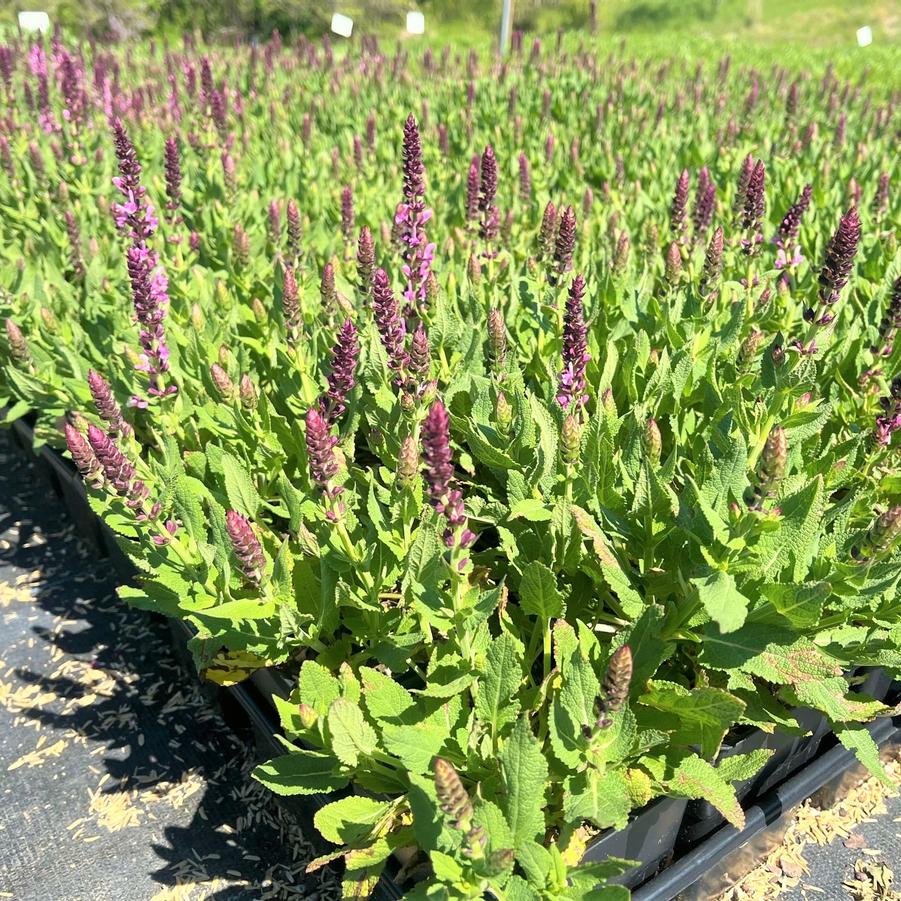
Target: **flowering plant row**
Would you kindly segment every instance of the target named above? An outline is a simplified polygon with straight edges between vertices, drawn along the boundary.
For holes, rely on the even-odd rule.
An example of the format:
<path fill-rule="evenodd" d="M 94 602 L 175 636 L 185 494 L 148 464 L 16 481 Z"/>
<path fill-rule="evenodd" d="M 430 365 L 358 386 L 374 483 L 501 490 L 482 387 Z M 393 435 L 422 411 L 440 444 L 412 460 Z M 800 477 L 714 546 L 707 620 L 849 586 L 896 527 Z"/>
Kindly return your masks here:
<path fill-rule="evenodd" d="M 853 688 L 857 666 L 901 667 L 899 474 L 901 285 L 891 173 L 897 104 L 834 76 L 721 60 L 714 70 L 567 45 L 518 47 L 508 63 L 439 53 L 386 55 L 371 39 L 339 59 L 328 43 L 283 45 L 277 36 L 259 48 L 81 51 L 63 44 L 0 47 L 5 108 L 0 128 L 3 344 L 0 391 L 10 419 L 35 414 L 38 440 L 67 446 L 99 512 L 141 572 L 123 599 L 192 623 L 197 666 L 224 684 L 276 664 L 297 680 L 291 699 L 278 700 L 286 753 L 258 768 L 256 777 L 279 794 L 348 792 L 318 812 L 316 826 L 338 848 L 312 868 L 343 857 L 347 896 L 367 896 L 393 851 L 414 848 L 404 872 L 418 879 L 410 897 L 621 898 L 626 890 L 606 883 L 629 863 L 579 864 L 590 839 L 658 796 L 709 799 L 735 827 L 744 820 L 731 783 L 754 775 L 768 751 L 717 758 L 723 738 L 744 727 L 801 732 L 797 708 L 821 711 L 845 745 L 878 775 L 878 752 L 863 725 L 887 708 Z"/>

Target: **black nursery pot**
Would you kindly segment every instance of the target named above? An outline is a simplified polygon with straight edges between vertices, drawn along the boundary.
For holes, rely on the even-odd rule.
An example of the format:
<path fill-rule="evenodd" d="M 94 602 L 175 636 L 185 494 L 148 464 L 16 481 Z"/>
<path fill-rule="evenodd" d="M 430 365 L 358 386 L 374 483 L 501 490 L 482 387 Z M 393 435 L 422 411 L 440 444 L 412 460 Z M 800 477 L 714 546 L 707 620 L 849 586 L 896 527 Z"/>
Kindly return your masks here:
<path fill-rule="evenodd" d="M 599 835 L 588 847 L 582 859 L 583 863 L 601 862 L 611 857 L 624 858 L 638 861 L 640 865 L 609 881 L 629 887 L 634 888 L 644 883 L 670 862 L 688 802 L 684 799 L 670 798 L 660 798 L 647 805 L 634 815 L 623 830 L 607 830 Z"/>

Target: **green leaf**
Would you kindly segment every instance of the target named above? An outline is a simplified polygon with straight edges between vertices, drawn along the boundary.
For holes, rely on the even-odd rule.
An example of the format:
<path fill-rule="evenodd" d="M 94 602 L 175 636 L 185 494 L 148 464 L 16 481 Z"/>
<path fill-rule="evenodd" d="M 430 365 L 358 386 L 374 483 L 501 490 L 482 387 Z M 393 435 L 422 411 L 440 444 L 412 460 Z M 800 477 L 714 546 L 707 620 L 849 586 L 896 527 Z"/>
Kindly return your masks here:
<path fill-rule="evenodd" d="M 601 828 L 625 828 L 632 805 L 628 784 L 623 774 L 617 771 L 612 771 L 601 774 L 597 770 L 591 769 L 567 780 L 567 788 L 564 793 L 564 817 L 567 823 L 576 823 L 586 820 Z"/>
<path fill-rule="evenodd" d="M 237 458 L 226 452 L 222 454 L 222 467 L 226 493 L 231 507 L 246 517 L 254 518 L 261 503 L 260 497 L 246 468 Z"/>
<path fill-rule="evenodd" d="M 510 507 L 509 520 L 524 519 L 530 522 L 545 522 L 551 520 L 553 514 L 551 510 L 546 507 L 543 501 L 535 498 L 526 498 L 516 502 Z"/>
<path fill-rule="evenodd" d="M 745 707 L 744 703 L 729 693 L 717 688 L 701 687 L 690 690 L 674 683 L 654 681 L 650 683 L 648 692 L 638 699 L 639 705 L 652 708 L 664 715 L 647 719 L 639 715 L 639 724 L 671 732 L 672 743 L 683 745 L 699 745 L 701 756 L 709 759 L 714 757 L 726 732 L 741 716 Z"/>
<path fill-rule="evenodd" d="M 339 680 L 325 667 L 315 661 L 307 660 L 302 663 L 299 680 L 299 694 L 301 703 L 307 704 L 321 716 L 325 716 L 332 702 L 339 698 L 341 693 Z"/>
<path fill-rule="evenodd" d="M 706 576 L 692 579 L 691 582 L 697 591 L 702 605 L 711 618 L 719 625 L 721 632 L 726 633 L 734 631 L 742 626 L 746 619 L 750 600 L 737 589 L 733 575 L 718 570 Z"/>
<path fill-rule="evenodd" d="M 443 749 L 457 723 L 462 707 L 459 694 L 444 702 L 430 714 L 414 722 L 398 725 L 386 723 L 382 726 L 382 741 L 385 748 L 392 754 L 400 759 L 411 773 L 423 774 L 431 771 L 433 760 Z"/>
<path fill-rule="evenodd" d="M 314 824 L 324 838 L 333 843 L 343 845 L 350 845 L 369 835 L 373 827 L 387 816 L 393 807 L 390 803 L 380 802 L 369 798 L 353 795 L 328 804 L 317 811 L 314 818 Z"/>
<path fill-rule="evenodd" d="M 766 625 L 748 623 L 740 629 L 727 635 L 721 635 L 713 624 L 707 627 L 698 661 L 701 665 L 722 670 L 738 669 L 779 685 L 813 682 L 840 675 L 841 669 L 836 663 L 826 658 L 822 651 L 806 638 L 795 639 L 791 632 Z"/>
<path fill-rule="evenodd" d="M 513 832 L 515 846 L 517 850 L 524 840 L 537 840 L 545 831 L 544 804 L 544 788 L 548 773 L 548 765 L 542 753 L 540 745 L 529 726 L 527 718 L 523 717 L 517 721 L 500 754 L 501 771 L 503 776 L 505 792 L 502 796 L 502 806 L 508 822 Z"/>
<path fill-rule="evenodd" d="M 712 765 L 692 754 L 682 759 L 664 781 L 668 792 L 678 797 L 708 800 L 736 829 L 743 829 L 745 820 L 744 813 L 732 788 Z"/>
<path fill-rule="evenodd" d="M 582 731 L 584 725 L 593 725 L 597 718 L 595 702 L 599 694 L 599 682 L 590 663 L 576 654 L 564 676 L 562 688 L 553 702 L 550 734 L 552 747 L 556 756 L 568 767 L 578 766 L 586 744 Z"/>
<path fill-rule="evenodd" d="M 492 734 L 498 734 L 503 726 L 515 720 L 519 709 L 519 700 L 515 697 L 522 680 L 522 652 L 518 643 L 510 634 L 504 633 L 488 648 L 485 671 L 475 703 L 476 715 L 490 727 Z"/>
<path fill-rule="evenodd" d="M 869 772 L 890 788 L 897 791 L 897 786 L 886 772 L 880 758 L 879 749 L 866 727 L 858 723 L 847 723 L 835 729 L 835 733 L 840 742 L 847 748 L 853 751 L 859 760 Z"/>
<path fill-rule="evenodd" d="M 390 676 L 369 667 L 360 667 L 360 675 L 363 685 L 363 701 L 371 717 L 379 723 L 403 723 L 409 719 L 408 712 L 416 705 L 413 696 Z"/>
<path fill-rule="evenodd" d="M 519 591 L 520 606 L 525 613 L 546 620 L 562 616 L 565 608 L 563 597 L 558 589 L 554 573 L 544 564 L 538 561 L 532 561 L 524 566 Z"/>
<path fill-rule="evenodd" d="M 333 755 L 318 752 L 297 750 L 289 754 L 278 757 L 256 767 L 253 771 L 252 776 L 275 793 L 281 795 L 303 795 L 333 792 L 345 787 L 349 780 L 339 772 L 340 763 Z"/>
<path fill-rule="evenodd" d="M 730 783 L 748 780 L 757 774 L 775 752 L 771 749 L 760 748 L 747 753 L 731 755 L 722 759 L 715 767 L 723 780 Z"/>
<path fill-rule="evenodd" d="M 366 757 L 376 749 L 377 739 L 374 729 L 365 721 L 362 710 L 357 704 L 345 698 L 339 698 L 330 705 L 327 716 L 327 723 L 331 739 L 331 747 L 337 757 L 348 766 L 356 766 L 360 757 Z"/>

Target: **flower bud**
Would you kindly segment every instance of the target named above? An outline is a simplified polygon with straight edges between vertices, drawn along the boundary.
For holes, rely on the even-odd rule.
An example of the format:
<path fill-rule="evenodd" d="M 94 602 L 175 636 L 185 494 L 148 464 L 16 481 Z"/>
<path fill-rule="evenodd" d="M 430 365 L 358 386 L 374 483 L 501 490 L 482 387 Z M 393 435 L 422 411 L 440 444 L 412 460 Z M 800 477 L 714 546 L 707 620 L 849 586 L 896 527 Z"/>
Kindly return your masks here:
<path fill-rule="evenodd" d="M 574 467 L 579 461 L 581 454 L 581 431 L 579 423 L 576 417 L 570 413 L 564 419 L 561 436 L 561 453 L 564 463 L 569 467 Z"/>
<path fill-rule="evenodd" d="M 31 356 L 26 339 L 20 327 L 10 318 L 6 318 L 6 329 L 10 356 L 15 363 L 27 364 L 31 362 Z"/>
<path fill-rule="evenodd" d="M 318 715 L 315 709 L 304 703 L 300 703 L 298 710 L 299 718 L 304 729 L 309 730 L 314 727 L 318 719 Z"/>
<path fill-rule="evenodd" d="M 396 478 L 398 487 L 402 489 L 411 489 L 417 481 L 420 466 L 418 444 L 412 435 L 407 435 L 403 440 L 398 457 Z"/>
<path fill-rule="evenodd" d="M 434 761 L 434 773 L 436 793 L 439 805 L 442 811 L 451 821 L 454 827 L 466 833 L 471 829 L 474 812 L 472 803 L 454 766 L 449 761 L 437 756 Z"/>
<path fill-rule="evenodd" d="M 875 520 L 868 533 L 868 544 L 874 553 L 881 554 L 889 551 L 901 534 L 901 505 L 889 509 Z"/>
<path fill-rule="evenodd" d="M 475 254 L 470 254 L 467 264 L 467 276 L 470 284 L 477 285 L 481 282 L 482 272 L 481 264 L 478 258 Z"/>
<path fill-rule="evenodd" d="M 253 381 L 248 374 L 242 376 L 239 385 L 239 389 L 240 401 L 243 408 L 249 412 L 256 409 L 258 402 L 258 394 L 257 389 Z"/>
<path fill-rule="evenodd" d="M 507 433 L 512 425 L 513 415 L 513 410 L 503 391 L 499 391 L 497 397 L 495 404 L 495 422 L 499 430 L 503 433 Z"/>
<path fill-rule="evenodd" d="M 259 587 L 265 565 L 265 558 L 261 545 L 248 520 L 233 509 L 226 512 L 226 529 L 241 572 L 247 581 Z"/>
<path fill-rule="evenodd" d="M 743 341 L 739 350 L 737 361 L 737 369 L 742 370 L 748 368 L 758 354 L 760 346 L 764 336 L 763 332 L 754 329 Z"/>
<path fill-rule="evenodd" d="M 225 401 L 230 401 L 236 396 L 236 387 L 228 374 L 220 364 L 214 363 L 210 368 L 210 375 L 220 400 Z"/>
<path fill-rule="evenodd" d="M 662 438 L 658 423 L 654 418 L 649 418 L 646 422 L 642 434 L 642 446 L 645 458 L 651 466 L 657 466 L 660 462 L 662 451 Z"/>
<path fill-rule="evenodd" d="M 675 286 L 679 280 L 682 269 L 682 263 L 681 252 L 678 243 L 674 241 L 669 244 L 665 259 L 665 280 L 669 286 Z"/>
<path fill-rule="evenodd" d="M 758 500 L 775 494 L 777 487 L 784 477 L 787 469 L 787 442 L 785 430 L 780 424 L 773 427 L 765 443 L 758 467 L 758 485 L 755 490 Z"/>
<path fill-rule="evenodd" d="M 503 316 L 498 308 L 492 308 L 489 312 L 488 321 L 489 343 L 489 354 L 492 370 L 496 375 L 500 375 L 505 367 L 507 349 L 506 330 Z"/>

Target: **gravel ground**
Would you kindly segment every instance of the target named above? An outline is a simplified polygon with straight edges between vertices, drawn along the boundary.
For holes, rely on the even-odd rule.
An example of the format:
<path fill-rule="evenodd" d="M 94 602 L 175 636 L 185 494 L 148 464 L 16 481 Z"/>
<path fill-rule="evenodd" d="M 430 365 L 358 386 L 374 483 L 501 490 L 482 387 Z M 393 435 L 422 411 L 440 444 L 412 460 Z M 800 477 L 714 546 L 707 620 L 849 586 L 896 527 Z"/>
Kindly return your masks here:
<path fill-rule="evenodd" d="M 327 870 L 308 878 L 303 871 L 313 852 L 303 837 L 248 773 L 252 764 L 245 744 L 235 739 L 193 679 L 183 671 L 173 655 L 166 624 L 115 599 L 115 577 L 76 536 L 56 498 L 16 452 L 6 431 L 0 428 L 0 897 L 28 901 L 159 901 L 166 899 L 330 899 L 340 895 L 334 874 Z"/>

